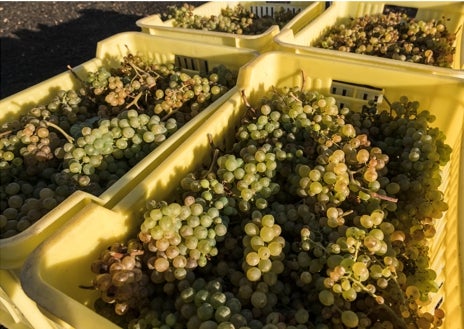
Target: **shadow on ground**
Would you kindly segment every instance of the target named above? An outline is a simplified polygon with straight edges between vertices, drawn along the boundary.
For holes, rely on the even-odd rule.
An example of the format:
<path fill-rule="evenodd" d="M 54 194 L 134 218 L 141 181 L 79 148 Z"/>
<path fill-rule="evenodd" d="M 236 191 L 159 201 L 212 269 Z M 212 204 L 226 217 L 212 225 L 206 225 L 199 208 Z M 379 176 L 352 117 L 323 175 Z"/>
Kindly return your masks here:
<path fill-rule="evenodd" d="M 67 65 L 76 66 L 94 57 L 96 49 L 97 42 L 117 33 L 129 31 L 140 31 L 135 22 L 143 16 L 121 14 L 117 12 L 91 9 L 80 10 L 80 17 L 76 19 L 54 26 L 39 25 L 37 31 L 23 29 L 13 32 L 18 37 L 0 37 L 1 47 L 1 72 L 0 99 L 4 98 L 36 84 L 66 70 Z"/>

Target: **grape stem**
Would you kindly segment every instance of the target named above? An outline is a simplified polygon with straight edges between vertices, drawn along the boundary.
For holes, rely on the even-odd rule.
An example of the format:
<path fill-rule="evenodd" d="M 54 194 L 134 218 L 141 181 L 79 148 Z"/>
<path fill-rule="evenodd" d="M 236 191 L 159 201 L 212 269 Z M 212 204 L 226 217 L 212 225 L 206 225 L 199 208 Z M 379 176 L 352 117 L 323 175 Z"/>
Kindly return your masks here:
<path fill-rule="evenodd" d="M 207 171 L 203 176 L 204 177 L 205 177 L 210 173 L 212 172 L 215 165 L 220 152 L 220 149 L 215 146 L 213 142 L 212 135 L 208 133 L 207 135 L 208 139 L 210 145 L 214 150 L 211 162 L 210 161 L 210 165 Z"/>
<path fill-rule="evenodd" d="M 379 302 L 376 307 L 381 309 L 387 312 L 389 316 L 388 319 L 393 322 L 395 323 L 394 328 L 403 329 L 407 329 L 407 325 L 404 321 L 404 320 L 399 318 L 396 312 L 389 306 L 384 303 L 380 304 Z M 359 286 L 362 290 L 366 292 L 375 299 L 379 296 L 372 292 L 367 289 L 363 283 L 356 279 L 351 276 L 346 277 L 351 281 Z"/>
<path fill-rule="evenodd" d="M 14 131 L 11 130 L 8 130 L 0 133 L 0 138 L 1 138 L 10 134 Z"/>
<path fill-rule="evenodd" d="M 137 76 L 142 79 L 144 78 L 139 72 L 145 73 L 145 74 L 149 75 L 151 74 L 142 69 L 137 66 L 129 61 L 128 62 L 128 63 L 134 70 Z M 156 75 L 155 80 L 159 78 L 160 76 L 158 73 L 154 72 L 152 72 Z M 155 86 L 157 84 L 155 83 L 153 84 L 148 86 L 148 88 L 151 88 Z"/>
<path fill-rule="evenodd" d="M 303 91 L 306 81 L 306 76 L 303 69 L 302 71 L 301 69 L 302 82 L 301 89 L 299 90 Z"/>
<path fill-rule="evenodd" d="M 375 198 L 388 201 L 395 203 L 398 202 L 398 199 L 384 195 L 379 194 L 361 186 L 359 182 L 355 179 L 353 174 L 361 171 L 363 169 L 362 168 L 357 171 L 348 171 L 350 178 L 350 182 L 355 185 L 358 186 L 359 189 L 368 194 L 372 197 Z"/>
<path fill-rule="evenodd" d="M 163 121 L 164 121 L 168 119 L 173 114 L 179 111 L 182 108 L 178 107 L 180 108 L 177 108 L 168 112 L 165 116 L 160 119 Z"/>
<path fill-rule="evenodd" d="M 289 92 L 289 96 L 296 100 L 297 102 L 302 103 L 302 101 L 295 95 L 291 92 Z"/>
<path fill-rule="evenodd" d="M 142 91 L 138 93 L 130 103 L 126 105 L 125 109 L 129 109 L 131 106 L 135 106 L 138 109 L 140 109 L 140 106 L 138 105 L 138 101 L 143 94 L 143 91 Z"/>
<path fill-rule="evenodd" d="M 213 150 L 218 149 L 220 152 L 225 153 L 225 151 L 216 145 L 215 144 L 212 136 L 209 132 L 207 135 L 208 141 L 210 145 Z"/>
<path fill-rule="evenodd" d="M 248 109 L 247 113 L 251 112 L 254 117 L 256 114 L 256 110 L 252 107 L 250 103 L 249 103 L 244 90 L 241 90 L 241 94 L 242 100 L 247 108 Z"/>
<path fill-rule="evenodd" d="M 85 86 L 87 86 L 87 84 L 83 79 L 78 76 L 78 75 L 70 65 L 67 65 L 68 70 L 70 70 L 71 74 Z"/>
<path fill-rule="evenodd" d="M 310 238 L 306 238 L 308 239 L 304 239 L 308 241 L 315 246 L 316 246 L 322 249 L 325 253 L 326 254 L 330 254 L 330 252 L 319 242 L 315 241 Z"/>
<path fill-rule="evenodd" d="M 355 252 L 354 257 L 354 261 L 356 261 L 358 256 L 359 249 L 361 245 L 361 242 L 360 241 L 356 241 Z"/>
<path fill-rule="evenodd" d="M 369 193 L 372 197 L 377 198 L 383 200 L 389 201 L 394 203 L 398 202 L 398 199 L 396 198 L 391 197 L 384 195 L 379 194 L 375 192 L 369 191 L 368 189 L 362 188 L 364 190 Z"/>
<path fill-rule="evenodd" d="M 350 210 L 343 212 L 341 216 L 339 217 L 345 217 L 353 213 L 355 211 L 351 210 Z"/>
<path fill-rule="evenodd" d="M 249 103 L 244 90 L 241 90 L 241 94 L 242 100 L 244 103 L 246 107 L 252 109 L 252 107 Z"/>
<path fill-rule="evenodd" d="M 362 282 L 354 278 L 350 275 L 346 276 L 344 276 L 348 279 L 359 286 L 360 288 L 374 298 L 380 297 L 379 296 L 372 292 L 368 289 L 366 287 Z"/>
<path fill-rule="evenodd" d="M 64 131 L 62 128 L 55 124 L 46 120 L 43 120 L 47 126 L 55 128 L 57 130 L 62 133 L 65 138 L 66 138 L 69 143 L 73 143 L 74 142 L 74 138 Z"/>

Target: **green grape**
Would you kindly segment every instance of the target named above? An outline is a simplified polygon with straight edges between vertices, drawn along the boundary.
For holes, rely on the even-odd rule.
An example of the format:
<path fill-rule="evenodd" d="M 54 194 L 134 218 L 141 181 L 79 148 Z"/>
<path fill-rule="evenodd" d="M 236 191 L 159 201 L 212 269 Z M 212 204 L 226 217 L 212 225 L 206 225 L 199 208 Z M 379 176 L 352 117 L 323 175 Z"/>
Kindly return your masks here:
<path fill-rule="evenodd" d="M 354 328 L 358 327 L 359 321 L 358 315 L 354 312 L 350 311 L 343 311 L 341 315 L 341 320 L 344 325 L 349 328 Z"/>
<path fill-rule="evenodd" d="M 326 306 L 330 306 L 334 304 L 334 296 L 330 291 L 326 290 L 321 290 L 319 293 L 319 300 L 322 304 Z"/>

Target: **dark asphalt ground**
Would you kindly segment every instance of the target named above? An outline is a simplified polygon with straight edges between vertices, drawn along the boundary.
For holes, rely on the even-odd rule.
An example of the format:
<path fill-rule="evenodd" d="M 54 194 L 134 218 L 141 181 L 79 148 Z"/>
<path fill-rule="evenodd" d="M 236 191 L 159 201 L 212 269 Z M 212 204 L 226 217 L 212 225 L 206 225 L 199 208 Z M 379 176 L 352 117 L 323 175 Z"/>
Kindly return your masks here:
<path fill-rule="evenodd" d="M 134 23 L 140 18 L 165 11 L 167 6 L 171 4 L 180 4 L 184 2 L 141 2 L 137 1 L 131 2 L 74 2 L 28 1 L 20 2 L 0 1 L 0 37 L 1 59 L 0 94 L 1 99 L 25 89 L 66 70 L 67 65 L 76 66 L 94 57 L 97 42 L 110 36 L 121 32 L 141 30 Z M 197 2 L 193 5 L 200 5 L 204 2 Z"/>

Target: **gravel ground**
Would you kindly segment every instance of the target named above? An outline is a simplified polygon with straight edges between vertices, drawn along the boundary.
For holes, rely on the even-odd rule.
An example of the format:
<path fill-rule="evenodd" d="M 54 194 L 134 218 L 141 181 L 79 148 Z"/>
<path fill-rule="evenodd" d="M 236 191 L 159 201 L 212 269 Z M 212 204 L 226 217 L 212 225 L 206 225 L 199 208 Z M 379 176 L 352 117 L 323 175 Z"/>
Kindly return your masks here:
<path fill-rule="evenodd" d="M 0 100 L 66 70 L 67 65 L 76 66 L 94 57 L 97 42 L 119 32 L 134 31 L 140 30 L 135 23 L 137 19 L 164 11 L 168 5 L 183 3 L 181 2 L 107 2 L 69 2 L 30 1 L 26 2 L 0 2 L 0 33 L 1 57 Z M 201 5 L 198 1 L 195 5 Z"/>

